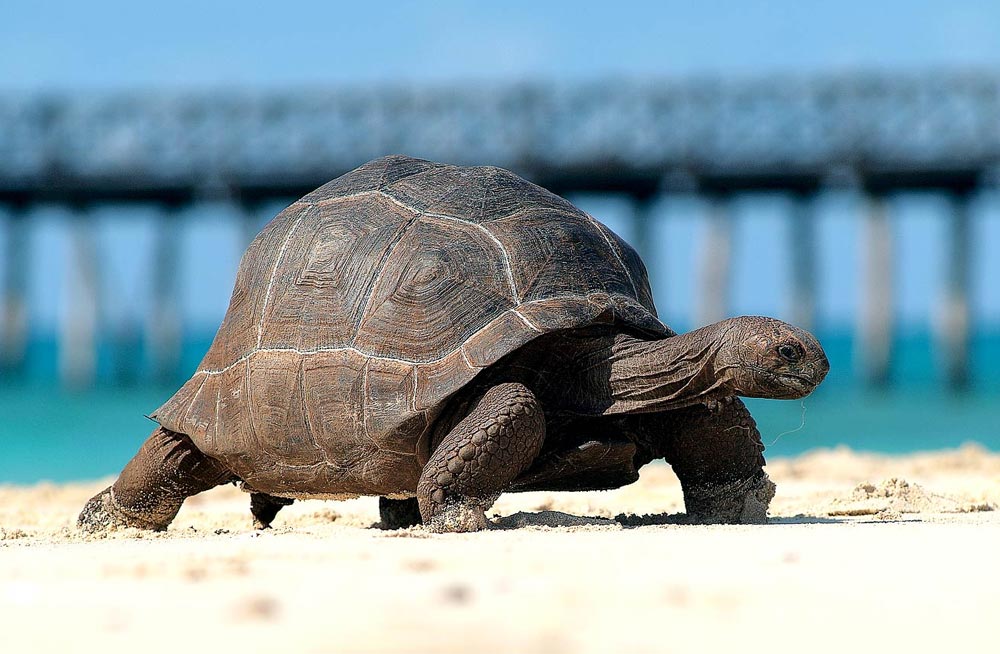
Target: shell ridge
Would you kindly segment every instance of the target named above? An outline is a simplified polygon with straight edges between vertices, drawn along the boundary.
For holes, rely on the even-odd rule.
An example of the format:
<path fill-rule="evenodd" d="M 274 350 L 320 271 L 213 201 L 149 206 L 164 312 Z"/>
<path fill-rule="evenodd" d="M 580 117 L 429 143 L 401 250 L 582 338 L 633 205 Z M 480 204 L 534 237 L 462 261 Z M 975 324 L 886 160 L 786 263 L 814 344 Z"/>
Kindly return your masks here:
<path fill-rule="evenodd" d="M 221 421 L 221 399 L 222 383 L 217 383 L 217 395 L 215 409 L 214 432 L 214 445 L 219 442 L 219 424 Z"/>
<path fill-rule="evenodd" d="M 323 353 L 340 352 L 345 352 L 349 351 L 368 358 L 395 362 L 405 365 L 422 365 L 438 363 L 451 356 L 454 352 L 432 359 L 424 360 L 413 360 L 374 354 L 353 346 L 343 346 L 341 347 L 321 347 L 308 349 L 289 347 L 267 348 L 257 348 L 243 355 L 232 363 L 221 368 L 197 370 L 194 374 L 216 375 L 224 373 L 236 366 L 247 361 L 258 353 L 282 352 L 295 353 L 305 356 Z M 588 298 L 596 294 L 581 295 L 577 294 L 566 294 L 558 296 L 547 297 L 519 304 L 516 308 L 529 307 L 537 303 L 571 299 Z M 496 324 L 509 311 L 520 315 L 519 311 L 509 309 L 473 333 L 469 338 L 473 337 Z M 615 294 L 600 293 L 601 296 L 609 298 L 622 298 L 636 303 L 635 298 L 629 298 Z M 655 320 L 658 324 L 662 325 L 659 320 Z"/>
<path fill-rule="evenodd" d="M 399 206 L 418 215 L 461 223 L 477 229 L 483 233 L 493 242 L 500 252 L 504 261 L 505 273 L 510 291 L 515 304 L 520 304 L 520 299 L 512 271 L 510 255 L 503 243 L 485 226 L 479 223 L 451 215 L 441 213 L 424 211 L 407 204 L 386 191 L 379 190 L 370 192 L 382 195 Z"/>
<path fill-rule="evenodd" d="M 524 290 L 527 294 L 534 286 L 542 272 L 553 259 L 556 253 L 555 251 L 550 251 L 544 255 L 544 259 L 540 264 L 536 266 L 530 277 L 525 280 L 526 282 Z M 522 306 L 520 302 L 518 306 Z"/>
<path fill-rule="evenodd" d="M 418 381 L 417 377 L 418 371 L 418 366 L 414 364 L 415 365 L 411 365 L 411 376 L 413 380 L 410 401 L 410 410 L 416 414 L 416 399 L 418 391 Z"/>
<path fill-rule="evenodd" d="M 427 217 L 453 221 L 471 226 L 483 232 L 494 244 L 501 254 L 504 262 L 504 270 L 511 295 L 515 305 L 520 305 L 520 296 L 513 276 L 511 258 L 509 253 L 501 241 L 485 226 L 475 222 L 444 214 L 425 212 L 421 215 Z"/>
<path fill-rule="evenodd" d="M 351 344 L 353 345 L 364 324 L 369 311 L 373 293 L 373 291 L 377 286 L 385 269 L 386 264 L 397 246 L 411 226 L 417 221 L 418 216 L 414 215 L 403 224 L 397 231 L 383 253 L 378 264 L 377 271 L 368 287 L 364 303 L 360 312 L 357 326 L 355 328 L 350 340 Z"/>
<path fill-rule="evenodd" d="M 515 309 L 510 310 L 528 327 L 532 330 L 541 334 L 542 330 L 535 325 L 526 317 L 518 311 L 518 308 L 513 308 Z M 518 307 L 520 307 L 521 306 L 519 303 Z"/>
<path fill-rule="evenodd" d="M 282 244 L 276 257 L 271 273 L 261 309 L 257 327 L 257 341 L 256 345 L 258 349 L 261 347 L 263 336 L 263 328 L 272 291 L 279 267 L 284 257 L 285 252 L 292 237 L 300 224 L 305 217 L 311 213 L 314 205 L 309 205 L 302 212 L 291 227 Z"/>
<path fill-rule="evenodd" d="M 374 196 L 382 196 L 402 208 L 417 214 L 448 219 L 475 225 L 484 226 L 473 221 L 469 221 L 456 216 L 434 212 L 427 212 L 406 203 L 388 192 L 378 189 L 373 189 L 334 196 L 315 201 L 308 206 L 320 207 L 346 200 Z M 500 222 L 517 216 L 521 214 L 541 210 L 536 206 L 524 206 L 502 215 L 491 217 L 483 221 L 485 223 Z M 570 205 L 569 207 L 560 207 L 559 210 L 574 215 L 580 214 L 586 216 L 583 212 Z"/>
<path fill-rule="evenodd" d="M 433 170 L 437 170 L 448 167 L 448 165 L 408 156 L 406 155 L 389 155 L 385 158 L 400 159 L 406 161 L 424 162 L 430 165 L 425 168 L 413 171 L 393 180 L 391 184 L 397 184 L 409 178 L 423 174 Z M 388 165 L 383 171 L 381 178 L 378 184 L 379 191 L 390 184 L 387 180 L 390 168 Z"/>
<path fill-rule="evenodd" d="M 365 436 L 373 445 L 377 451 L 382 451 L 382 447 L 371 434 L 368 427 L 368 402 L 370 365 L 372 360 L 371 358 L 367 358 L 363 367 L 362 376 L 361 408 L 362 431 Z"/>
<path fill-rule="evenodd" d="M 612 252 L 622 269 L 625 273 L 631 287 L 634 297 L 638 300 L 639 294 L 636 285 L 629 268 L 625 263 L 621 253 L 605 231 L 606 227 L 604 226 L 592 216 L 588 213 L 584 213 L 594 227 L 596 228 Z"/>
<path fill-rule="evenodd" d="M 258 444 L 259 440 L 254 418 L 254 409 L 253 390 L 251 382 L 250 358 L 255 352 L 250 352 L 245 359 L 245 388 L 247 424 L 248 430 L 254 445 Z M 235 363 L 228 367 L 239 365 Z"/>
<path fill-rule="evenodd" d="M 207 377 L 199 386 L 197 391 L 192 395 L 189 401 L 187 409 L 184 414 L 182 421 L 187 423 L 190 418 L 191 413 L 194 408 L 196 402 L 204 387 L 207 382 Z"/>
<path fill-rule="evenodd" d="M 306 427 L 306 431 L 313 446 L 322 456 L 325 462 L 329 463 L 326 451 L 318 445 L 313 428 L 310 413 L 306 399 L 305 372 L 305 360 L 300 358 L 298 368 L 299 397 L 300 405 Z"/>
<path fill-rule="evenodd" d="M 471 370 L 478 370 L 479 366 L 474 365 L 471 361 L 467 353 L 464 342 L 459 348 L 460 353 L 463 360 L 466 366 Z"/>

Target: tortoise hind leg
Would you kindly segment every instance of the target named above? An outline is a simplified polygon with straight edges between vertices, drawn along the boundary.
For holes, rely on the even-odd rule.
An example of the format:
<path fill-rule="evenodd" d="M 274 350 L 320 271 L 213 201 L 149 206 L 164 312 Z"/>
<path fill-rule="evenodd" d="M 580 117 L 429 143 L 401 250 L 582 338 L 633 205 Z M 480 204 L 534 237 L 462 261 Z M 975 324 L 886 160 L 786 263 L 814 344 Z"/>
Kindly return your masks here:
<path fill-rule="evenodd" d="M 135 456 L 125 467 L 114 484 L 89 500 L 78 517 L 77 525 L 82 529 L 94 531 L 117 527 L 133 527 L 152 530 L 164 530 L 176 515 L 186 498 L 232 480 L 234 476 L 218 462 L 199 451 L 187 436 L 160 427 L 154 430 Z"/>
<path fill-rule="evenodd" d="M 255 529 L 259 530 L 268 529 L 279 511 L 284 507 L 293 504 L 293 499 L 274 496 L 264 493 L 259 493 L 255 492 L 251 494 L 251 512 L 253 516 L 253 524 Z"/>
<path fill-rule="evenodd" d="M 503 491 L 507 490 L 515 478 L 532 463 L 540 451 L 545 435 L 545 424 L 540 405 L 531 390 L 521 384 L 507 383 L 491 387 L 460 422 L 441 439 L 424 468 L 417 486 L 417 498 L 424 525 L 434 532 L 461 532 L 485 529 L 488 525 L 485 512 Z"/>
<path fill-rule="evenodd" d="M 414 498 L 396 500 L 385 497 L 379 497 L 380 524 L 379 528 L 386 530 L 405 529 L 422 523 L 418 500 Z"/>
<path fill-rule="evenodd" d="M 531 467 L 515 480 L 510 490 L 519 492 L 545 490 L 550 491 L 606 490 L 621 487 L 637 481 L 639 477 L 635 463 L 636 445 L 628 441 L 611 439 L 604 441 L 591 440 L 571 449 L 552 452 L 536 460 Z"/>

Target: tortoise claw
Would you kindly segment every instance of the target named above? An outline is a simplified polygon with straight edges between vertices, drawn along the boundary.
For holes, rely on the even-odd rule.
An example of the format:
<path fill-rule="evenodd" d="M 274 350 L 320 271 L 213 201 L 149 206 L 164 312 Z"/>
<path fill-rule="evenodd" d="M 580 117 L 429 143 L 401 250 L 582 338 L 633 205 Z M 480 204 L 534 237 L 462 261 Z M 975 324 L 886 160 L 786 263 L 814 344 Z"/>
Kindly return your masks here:
<path fill-rule="evenodd" d="M 712 486 L 704 486 L 686 490 L 685 495 L 689 522 L 697 524 L 766 524 L 768 520 L 767 513 L 768 507 L 775 494 L 776 486 L 762 470 L 758 475 L 744 481 Z"/>
<path fill-rule="evenodd" d="M 120 508 L 115 501 L 112 492 L 112 488 L 108 487 L 90 499 L 83 508 L 77 519 L 77 527 L 82 530 L 93 533 L 123 528 L 134 528 L 150 530 L 161 530 L 163 527 L 141 519 L 127 513 Z"/>
<path fill-rule="evenodd" d="M 430 519 L 424 522 L 425 529 L 435 533 L 464 532 L 480 531 L 488 529 L 490 525 L 482 505 L 473 501 L 456 500 L 446 501 Z"/>

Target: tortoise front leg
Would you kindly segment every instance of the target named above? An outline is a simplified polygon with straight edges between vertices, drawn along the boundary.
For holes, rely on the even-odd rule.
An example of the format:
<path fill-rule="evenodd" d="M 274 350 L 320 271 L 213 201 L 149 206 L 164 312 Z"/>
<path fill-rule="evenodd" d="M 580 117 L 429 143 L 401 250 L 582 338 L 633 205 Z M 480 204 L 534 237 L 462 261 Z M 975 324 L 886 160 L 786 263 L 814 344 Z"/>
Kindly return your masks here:
<path fill-rule="evenodd" d="M 758 524 L 767 523 L 767 508 L 776 489 L 764 471 L 763 445 L 754 420 L 741 400 L 735 398 L 730 402 L 721 404 L 713 409 L 698 405 L 670 412 L 671 426 L 667 434 L 661 434 L 658 454 L 666 459 L 681 481 L 687 513 L 695 522 Z"/>
<path fill-rule="evenodd" d="M 160 427 L 154 430 L 135 456 L 126 466 L 114 484 L 89 500 L 78 517 L 78 526 L 91 532 L 115 527 L 132 527 L 154 530 L 164 530 L 176 515 L 186 498 L 232 480 L 234 476 L 218 462 L 199 451 L 187 436 Z"/>
<path fill-rule="evenodd" d="M 508 383 L 495 386 L 484 393 L 465 417 L 438 444 L 424 468 L 417 486 L 417 496 L 423 523 L 430 530 L 440 532 L 461 532 L 485 529 L 488 525 L 485 512 L 520 473 L 531 464 L 540 451 L 545 436 L 545 424 L 540 405 L 531 390 L 521 384 Z"/>

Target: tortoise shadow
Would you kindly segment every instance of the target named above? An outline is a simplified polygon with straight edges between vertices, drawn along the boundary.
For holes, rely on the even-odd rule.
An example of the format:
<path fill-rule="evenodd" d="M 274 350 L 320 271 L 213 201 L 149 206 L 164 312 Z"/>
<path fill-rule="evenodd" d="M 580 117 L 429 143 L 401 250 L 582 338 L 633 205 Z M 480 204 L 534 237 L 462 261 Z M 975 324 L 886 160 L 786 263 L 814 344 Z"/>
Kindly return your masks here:
<path fill-rule="evenodd" d="M 558 511 L 547 510 L 536 512 L 519 512 L 506 516 L 499 517 L 492 520 L 491 529 L 506 530 L 534 527 L 563 528 L 585 526 L 613 526 L 617 524 L 614 519 L 590 516 L 579 516 Z"/>
<path fill-rule="evenodd" d="M 632 514 L 620 514 L 614 519 L 625 528 L 631 528 L 662 525 L 683 525 L 688 526 L 725 525 L 733 523 L 714 522 L 692 518 L 687 513 L 665 513 L 661 514 L 636 515 Z M 765 525 L 816 524 L 840 524 L 848 521 L 841 519 L 820 516 L 804 515 L 770 517 Z"/>
<path fill-rule="evenodd" d="M 637 514 L 619 514 L 612 518 L 593 516 L 580 516 L 558 511 L 546 510 L 535 512 L 522 511 L 506 516 L 493 517 L 490 521 L 489 530 L 512 530 L 535 527 L 550 528 L 567 528 L 589 526 L 619 526 L 624 529 L 630 529 L 653 526 L 675 525 L 682 526 L 701 526 L 727 523 L 715 523 L 697 520 L 689 517 L 686 513 Z M 857 522 L 840 518 L 806 515 L 771 517 L 767 525 L 778 525 L 840 524 L 850 522 Z M 369 529 L 393 532 L 404 531 L 409 532 L 413 529 L 385 527 L 380 521 L 370 524 Z M 870 522 L 883 524 L 895 521 L 884 521 L 874 520 Z"/>
<path fill-rule="evenodd" d="M 493 529 L 514 529 L 533 526 L 550 528 L 584 526 L 612 526 L 619 525 L 623 528 L 628 529 L 641 527 L 670 525 L 689 526 L 720 524 L 693 519 L 685 513 L 669 513 L 640 515 L 630 514 L 618 514 L 614 519 L 592 516 L 579 516 L 557 511 L 542 511 L 538 512 L 520 512 L 493 520 Z M 843 519 L 804 515 L 771 518 L 767 524 L 838 524 L 848 522 Z"/>
<path fill-rule="evenodd" d="M 841 518 L 807 515 L 800 515 L 769 518 L 768 524 L 787 524 L 791 525 L 798 524 L 842 524 L 849 521 Z"/>
<path fill-rule="evenodd" d="M 547 527 L 551 528 L 583 526 L 620 526 L 626 529 L 642 527 L 670 525 L 691 526 L 722 524 L 693 519 L 685 513 L 671 513 L 636 515 L 632 514 L 617 514 L 614 519 L 592 516 L 579 516 L 558 511 L 541 511 L 539 512 L 520 512 L 507 516 L 497 518 L 492 521 L 492 528 L 509 530 L 527 527 Z M 808 515 L 791 516 L 770 518 L 767 524 L 841 524 L 849 521 L 843 519 Z"/>

